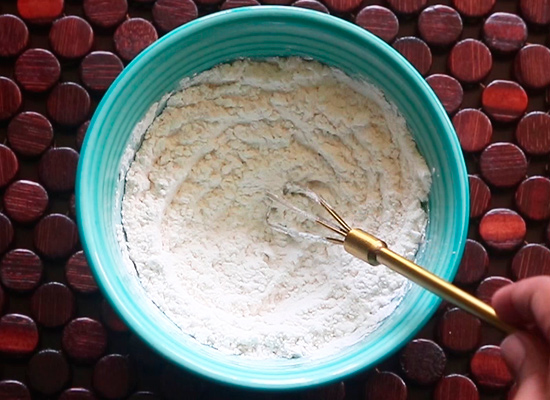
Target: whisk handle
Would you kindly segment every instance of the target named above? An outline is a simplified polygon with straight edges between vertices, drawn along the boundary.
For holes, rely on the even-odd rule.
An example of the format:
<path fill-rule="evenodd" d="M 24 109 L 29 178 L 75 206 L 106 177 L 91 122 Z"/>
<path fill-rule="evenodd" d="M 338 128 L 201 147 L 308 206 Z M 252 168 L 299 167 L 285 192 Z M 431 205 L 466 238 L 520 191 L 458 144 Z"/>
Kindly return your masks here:
<path fill-rule="evenodd" d="M 506 333 L 513 333 L 516 329 L 501 320 L 491 306 L 423 268 L 388 249 L 385 243 L 372 235 L 359 229 L 351 229 L 344 240 L 344 247 L 347 252 L 361 259 L 374 265 L 381 263 L 442 298 L 480 318 Z"/>

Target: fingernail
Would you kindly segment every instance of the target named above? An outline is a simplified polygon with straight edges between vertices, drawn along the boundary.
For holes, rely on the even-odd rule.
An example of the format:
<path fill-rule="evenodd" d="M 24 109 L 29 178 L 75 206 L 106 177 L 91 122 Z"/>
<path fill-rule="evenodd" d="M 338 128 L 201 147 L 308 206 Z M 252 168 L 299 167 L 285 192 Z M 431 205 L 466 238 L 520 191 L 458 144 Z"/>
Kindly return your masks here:
<path fill-rule="evenodd" d="M 522 364 L 524 360 L 526 352 L 524 344 L 522 342 L 516 335 L 512 334 L 505 338 L 501 344 L 501 349 L 503 356 L 506 361 L 508 365 L 515 373 L 519 371 Z"/>

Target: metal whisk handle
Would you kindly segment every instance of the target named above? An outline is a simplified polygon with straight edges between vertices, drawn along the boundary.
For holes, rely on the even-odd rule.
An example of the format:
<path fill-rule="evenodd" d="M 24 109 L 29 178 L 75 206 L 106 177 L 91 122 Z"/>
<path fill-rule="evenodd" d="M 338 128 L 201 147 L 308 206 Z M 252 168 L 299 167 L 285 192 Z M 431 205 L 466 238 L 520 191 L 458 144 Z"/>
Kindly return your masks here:
<path fill-rule="evenodd" d="M 440 297 L 480 318 L 506 333 L 513 333 L 516 329 L 499 318 L 492 307 L 475 297 L 444 280 L 423 268 L 388 249 L 384 242 L 372 235 L 360 229 L 351 229 L 347 234 L 344 240 L 344 247 L 347 252 L 373 265 L 383 264 Z"/>

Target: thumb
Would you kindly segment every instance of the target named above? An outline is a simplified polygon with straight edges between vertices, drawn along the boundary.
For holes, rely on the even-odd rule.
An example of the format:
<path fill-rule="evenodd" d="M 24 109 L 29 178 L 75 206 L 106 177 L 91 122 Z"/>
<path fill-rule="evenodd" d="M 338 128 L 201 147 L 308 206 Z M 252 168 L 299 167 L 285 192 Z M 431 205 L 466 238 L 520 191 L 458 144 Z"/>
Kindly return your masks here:
<path fill-rule="evenodd" d="M 550 376 L 548 361 L 550 355 L 546 344 L 539 338 L 531 334 L 523 332 L 517 332 L 510 335 L 502 342 L 501 347 L 502 354 L 508 365 L 515 375 L 518 388 L 514 400 L 545 400 L 549 399 L 548 385 L 547 381 Z"/>

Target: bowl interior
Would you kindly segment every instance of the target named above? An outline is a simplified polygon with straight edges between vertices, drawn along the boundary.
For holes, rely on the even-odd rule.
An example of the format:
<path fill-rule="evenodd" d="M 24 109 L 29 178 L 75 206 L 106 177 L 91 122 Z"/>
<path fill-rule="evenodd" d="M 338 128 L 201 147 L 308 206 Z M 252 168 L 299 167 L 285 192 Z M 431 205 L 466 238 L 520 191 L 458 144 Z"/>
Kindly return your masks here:
<path fill-rule="evenodd" d="M 375 332 L 359 343 L 334 356 L 316 359 L 281 360 L 262 362 L 223 355 L 194 341 L 181 332 L 147 297 L 137 278 L 136 272 L 124 259 L 117 241 L 117 227 L 120 223 L 121 161 L 130 142 L 132 130 L 154 103 L 159 101 L 163 95 L 177 88 L 181 79 L 236 58 L 264 58 L 278 56 L 300 56 L 314 59 L 340 69 L 349 75 L 362 78 L 378 86 L 398 107 L 406 119 L 421 153 L 433 172 L 433 182 L 429 200 L 429 222 L 426 240 L 418 254 L 416 261 L 445 279 L 452 279 L 457 269 L 465 241 L 469 210 L 467 175 L 461 151 L 452 126 L 437 98 L 416 70 L 388 45 L 362 29 L 340 19 L 308 10 L 278 7 L 257 7 L 231 10 L 196 20 L 167 35 L 140 54 L 122 73 L 105 96 L 92 120 L 82 149 L 77 180 L 77 213 L 82 243 L 98 283 L 113 306 L 129 326 L 157 351 L 177 364 L 223 382 L 258 388 L 295 388 L 332 381 L 376 363 L 403 345 L 427 320 L 435 310 L 439 302 L 437 297 L 413 285 L 398 308 Z"/>

